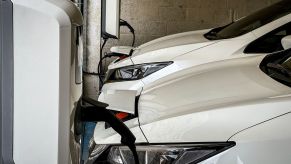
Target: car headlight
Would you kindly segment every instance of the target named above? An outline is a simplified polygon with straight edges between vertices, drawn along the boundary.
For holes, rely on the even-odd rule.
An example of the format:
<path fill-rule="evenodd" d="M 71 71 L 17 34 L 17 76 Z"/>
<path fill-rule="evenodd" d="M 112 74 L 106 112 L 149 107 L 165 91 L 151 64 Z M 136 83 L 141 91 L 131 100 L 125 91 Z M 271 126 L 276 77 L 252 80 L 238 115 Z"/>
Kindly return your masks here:
<path fill-rule="evenodd" d="M 143 78 L 147 76 L 164 68 L 173 63 L 174 62 L 163 62 L 159 63 L 141 64 L 138 65 L 128 66 L 111 70 L 108 71 L 105 78 L 105 82 L 112 82 L 123 81 L 138 80 Z"/>
<path fill-rule="evenodd" d="M 103 159 L 102 156 L 107 149 L 111 146 L 107 145 L 100 145 L 94 144 L 96 143 L 92 140 L 90 140 L 89 145 L 89 156 L 87 161 L 86 164 L 94 164 L 97 159 L 100 163 L 102 159 L 102 161 L 102 162 L 107 160 L 107 157 L 103 157 Z"/>
<path fill-rule="evenodd" d="M 138 154 L 140 163 L 145 164 L 157 164 L 155 163 L 164 164 L 177 164 L 194 163 L 198 163 L 203 161 L 228 149 L 236 145 L 234 142 L 225 142 L 221 143 L 197 144 L 189 144 L 167 145 L 144 145 L 139 146 L 137 145 L 136 149 Z M 134 159 L 132 154 L 128 147 L 124 146 L 111 146 L 107 152 L 107 162 L 111 164 L 134 164 Z"/>

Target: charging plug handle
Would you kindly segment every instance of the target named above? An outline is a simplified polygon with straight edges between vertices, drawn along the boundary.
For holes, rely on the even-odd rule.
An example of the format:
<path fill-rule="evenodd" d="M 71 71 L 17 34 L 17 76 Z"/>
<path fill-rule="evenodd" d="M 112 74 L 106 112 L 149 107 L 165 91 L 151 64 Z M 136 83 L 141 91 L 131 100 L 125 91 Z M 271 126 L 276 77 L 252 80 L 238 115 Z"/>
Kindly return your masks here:
<path fill-rule="evenodd" d="M 136 138 L 126 125 L 120 120 L 117 118 L 115 116 L 112 112 L 107 109 L 108 105 L 95 100 L 90 98 L 85 97 L 82 99 L 83 100 L 78 102 L 75 115 L 75 135 L 79 135 L 83 133 L 82 122 L 105 122 L 109 124 L 121 137 L 121 143 L 129 147 L 133 154 L 135 159 L 135 164 L 139 164 L 138 158 L 135 145 Z M 86 102 L 92 106 L 82 106 L 82 102 Z"/>

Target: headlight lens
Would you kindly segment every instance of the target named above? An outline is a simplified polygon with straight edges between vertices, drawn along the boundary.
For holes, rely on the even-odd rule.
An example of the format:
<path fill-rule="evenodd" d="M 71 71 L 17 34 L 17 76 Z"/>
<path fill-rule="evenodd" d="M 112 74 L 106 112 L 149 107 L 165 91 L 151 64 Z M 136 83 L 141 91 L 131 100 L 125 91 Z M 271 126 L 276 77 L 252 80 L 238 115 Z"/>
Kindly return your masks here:
<path fill-rule="evenodd" d="M 100 160 L 100 156 L 102 156 L 105 150 L 106 151 L 109 147 L 109 145 L 99 145 L 95 144 L 94 140 L 92 138 L 89 143 L 89 156 L 87 161 L 86 164 L 90 164 L 93 163 L 91 164 L 95 163 L 95 160 L 98 159 Z"/>
<path fill-rule="evenodd" d="M 164 68 L 173 63 L 174 62 L 163 62 L 161 63 L 156 63 L 144 64 L 129 66 L 116 69 L 112 70 L 109 70 L 106 75 L 105 81 L 108 82 L 122 81 L 137 80 L 141 79 L 147 76 Z"/>
<path fill-rule="evenodd" d="M 147 164 L 177 164 L 194 163 L 198 163 L 205 160 L 226 150 L 236 145 L 234 142 L 228 142 L 226 143 L 221 143 L 199 144 L 192 144 L 170 145 L 157 145 L 141 146 L 137 146 L 137 150 L 139 158 L 140 163 Z M 131 152 L 128 147 L 122 146 L 112 146 L 109 151 L 109 153 L 107 156 L 107 161 L 111 164 L 134 164 L 133 156 Z"/>

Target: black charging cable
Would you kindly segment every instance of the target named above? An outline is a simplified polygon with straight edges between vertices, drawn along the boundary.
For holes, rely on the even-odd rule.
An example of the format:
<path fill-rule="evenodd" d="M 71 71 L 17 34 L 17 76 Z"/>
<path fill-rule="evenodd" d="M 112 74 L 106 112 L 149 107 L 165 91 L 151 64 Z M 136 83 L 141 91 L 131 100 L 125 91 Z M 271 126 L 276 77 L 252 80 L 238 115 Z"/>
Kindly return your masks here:
<path fill-rule="evenodd" d="M 124 26 L 128 28 L 132 34 L 133 36 L 132 47 L 134 47 L 135 43 L 136 36 L 135 35 L 135 31 L 133 27 L 126 21 L 122 19 L 120 19 L 120 25 L 121 27 Z"/>
<path fill-rule="evenodd" d="M 105 38 L 101 47 L 100 52 L 100 59 L 98 65 L 98 69 L 97 67 L 98 71 L 99 76 L 98 76 L 102 87 L 103 84 L 102 75 L 105 75 L 103 73 L 102 66 L 103 54 L 103 50 L 108 40 L 109 39 Z"/>
<path fill-rule="evenodd" d="M 100 50 L 100 59 L 98 63 L 97 72 L 98 73 L 90 72 L 84 72 L 85 74 L 94 75 L 98 76 L 100 84 L 99 87 L 100 91 L 101 89 L 104 84 L 104 79 L 103 81 L 105 74 L 103 69 L 103 60 L 105 60 L 107 58 L 115 57 L 119 57 L 126 56 L 126 55 L 118 53 L 114 53 L 106 54 L 103 56 L 103 50 L 108 40 L 108 38 L 104 38 L 103 44 L 101 45 Z M 122 19 L 120 19 L 120 27 L 124 26 L 128 28 L 132 34 L 133 35 L 132 48 L 135 44 L 135 31 L 133 27 L 126 21 Z M 132 51 L 129 55 L 130 56 L 132 55 Z"/>
<path fill-rule="evenodd" d="M 98 73 L 96 75 L 100 76 L 99 77 L 100 82 L 101 86 L 100 84 L 101 88 L 104 84 L 104 78 L 105 74 L 106 73 L 102 72 L 101 67 L 103 60 L 107 59 L 105 58 L 118 57 L 129 57 L 129 55 L 127 55 L 119 53 L 106 53 L 105 56 L 103 56 L 100 60 L 98 64 Z"/>

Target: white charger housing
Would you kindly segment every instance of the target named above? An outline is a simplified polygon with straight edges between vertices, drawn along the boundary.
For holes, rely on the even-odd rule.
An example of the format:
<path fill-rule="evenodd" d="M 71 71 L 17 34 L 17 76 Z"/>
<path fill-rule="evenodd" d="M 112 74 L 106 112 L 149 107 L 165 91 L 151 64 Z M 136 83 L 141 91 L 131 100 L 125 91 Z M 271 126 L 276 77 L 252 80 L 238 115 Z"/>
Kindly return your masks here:
<path fill-rule="evenodd" d="M 112 38 L 119 39 L 120 37 L 120 0 L 102 0 L 102 36 L 106 38 Z"/>
<path fill-rule="evenodd" d="M 13 159 L 16 164 L 35 164 L 39 163 L 46 164 L 62 164 L 71 163 L 78 160 L 71 157 L 78 157 L 74 145 L 75 144 L 72 125 L 75 105 L 81 96 L 82 92 L 82 82 L 79 78 L 81 77 L 80 73 L 82 51 L 78 50 L 80 42 L 80 36 L 77 29 L 82 25 L 82 16 L 75 4 L 68 0 L 12 0 L 13 6 L 14 73 L 14 109 L 13 132 Z"/>

